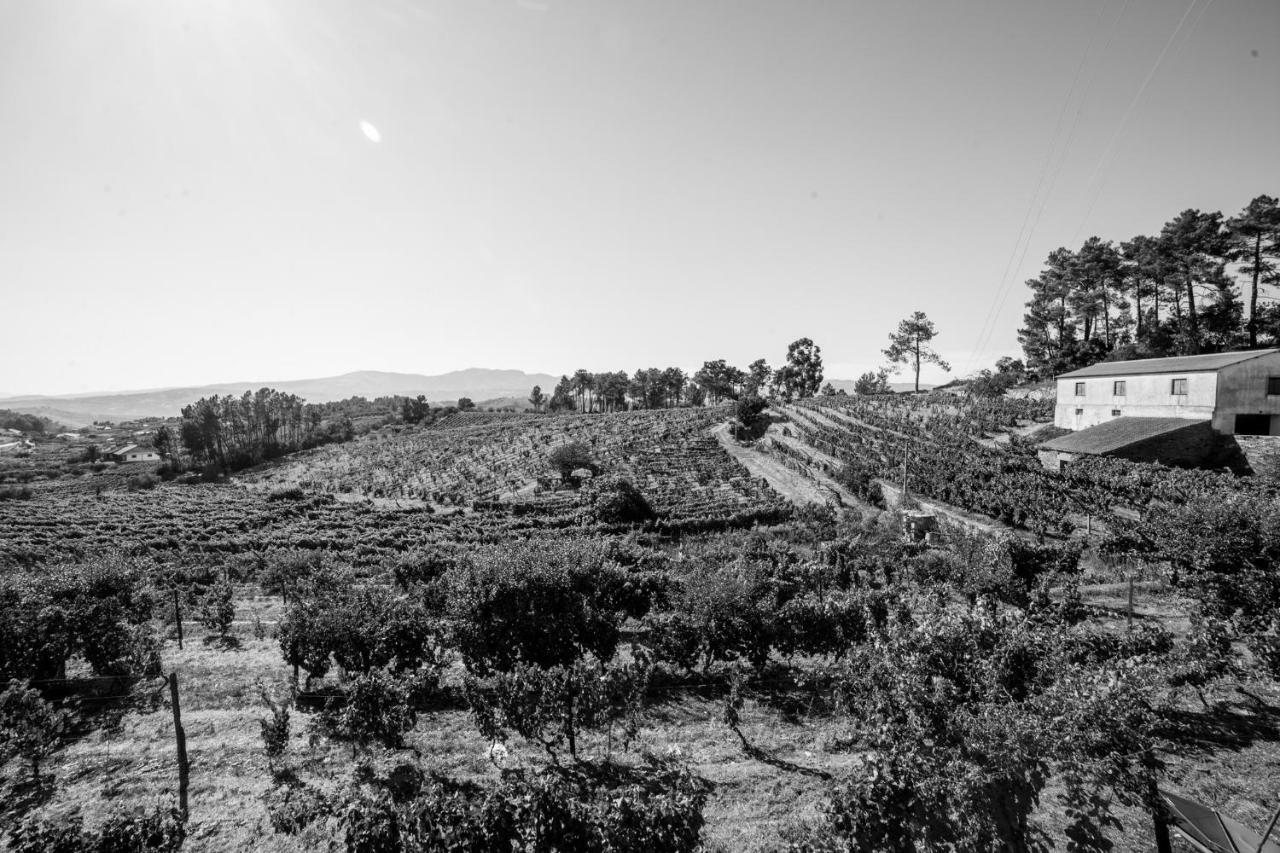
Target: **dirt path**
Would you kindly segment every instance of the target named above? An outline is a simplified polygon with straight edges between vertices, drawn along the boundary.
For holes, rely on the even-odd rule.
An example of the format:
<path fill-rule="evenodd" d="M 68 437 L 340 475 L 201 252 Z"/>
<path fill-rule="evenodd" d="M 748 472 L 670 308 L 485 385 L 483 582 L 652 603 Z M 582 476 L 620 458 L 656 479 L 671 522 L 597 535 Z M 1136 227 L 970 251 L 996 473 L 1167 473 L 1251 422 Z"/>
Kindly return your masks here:
<path fill-rule="evenodd" d="M 746 447 L 735 442 L 729 434 L 729 425 L 725 423 L 712 428 L 711 432 L 731 456 L 741 464 L 753 475 L 764 478 L 774 490 L 793 503 L 800 505 L 829 503 L 829 494 L 814 481 L 788 468 L 779 460 L 764 452 L 751 447 Z"/>

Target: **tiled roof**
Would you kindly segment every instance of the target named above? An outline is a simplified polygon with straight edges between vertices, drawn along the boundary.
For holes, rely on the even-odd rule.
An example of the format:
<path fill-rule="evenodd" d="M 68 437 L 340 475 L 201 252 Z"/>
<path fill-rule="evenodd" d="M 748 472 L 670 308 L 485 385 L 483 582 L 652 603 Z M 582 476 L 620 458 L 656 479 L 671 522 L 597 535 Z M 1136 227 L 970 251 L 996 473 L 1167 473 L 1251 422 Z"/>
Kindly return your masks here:
<path fill-rule="evenodd" d="M 1269 349 L 1147 359 L 1098 363 L 1081 369 L 1058 375 L 1058 379 L 1149 374 L 1212 371 L 1251 359 L 1280 352 L 1275 348 Z"/>
<path fill-rule="evenodd" d="M 1038 446 L 1044 449 L 1064 452 L 1097 455 L 1109 453 L 1147 440 L 1183 429 L 1208 424 L 1208 420 L 1162 417 L 1122 417 L 1050 440 Z"/>

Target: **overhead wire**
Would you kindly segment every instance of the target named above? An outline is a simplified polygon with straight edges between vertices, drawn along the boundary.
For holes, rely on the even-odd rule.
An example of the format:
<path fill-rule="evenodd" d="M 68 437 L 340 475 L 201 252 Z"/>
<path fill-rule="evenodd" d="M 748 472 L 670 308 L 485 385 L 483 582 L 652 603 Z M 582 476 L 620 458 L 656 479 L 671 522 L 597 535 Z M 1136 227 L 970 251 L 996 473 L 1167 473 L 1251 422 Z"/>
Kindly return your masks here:
<path fill-rule="evenodd" d="M 1092 55 L 1099 36 L 1107 5 L 1100 5 L 1094 31 L 1078 65 L 1050 136 L 1050 144 L 1045 156 L 1018 233 L 990 304 L 964 372 L 968 374 L 979 362 L 994 331 L 999 314 L 1010 286 L 1010 273 L 1019 268 L 1013 265 L 1024 242 L 1029 245 L 1045 205 L 1041 202 L 1038 212 L 1036 204 L 1059 149 L 1059 139 L 1063 124 L 1075 96 L 1076 90 Z M 1082 108 L 1096 76 L 1096 69 L 1079 98 L 1052 180 L 1044 196 L 1047 201 L 1075 134 Z M 1113 23 L 1102 53 L 1109 47 L 1130 0 L 1125 0 Z"/>
<path fill-rule="evenodd" d="M 1106 162 L 1113 152 L 1134 111 L 1156 74 L 1173 44 L 1199 0 L 1192 0 L 1169 37 L 1143 81 L 1121 117 L 1111 138 L 1085 184 L 1085 192 L 1088 193 L 1100 176 Z M 1072 243 L 1077 242 L 1096 205 L 1102 190 L 1102 183 L 1098 183 L 1084 214 L 1072 237 Z M 1207 0 L 1188 35 L 1188 39 L 1213 1 Z"/>

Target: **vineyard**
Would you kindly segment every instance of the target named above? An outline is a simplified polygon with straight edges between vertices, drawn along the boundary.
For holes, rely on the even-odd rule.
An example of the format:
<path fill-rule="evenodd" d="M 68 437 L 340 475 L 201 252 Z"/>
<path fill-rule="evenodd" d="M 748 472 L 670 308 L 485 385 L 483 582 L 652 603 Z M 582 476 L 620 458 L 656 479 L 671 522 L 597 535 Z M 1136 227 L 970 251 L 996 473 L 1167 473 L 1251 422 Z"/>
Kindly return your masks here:
<path fill-rule="evenodd" d="M 779 497 L 734 462 L 707 432 L 727 416 L 722 408 L 591 415 L 550 416 L 460 412 L 426 428 L 379 432 L 351 444 L 321 448 L 298 456 L 283 465 L 247 479 L 262 489 L 293 483 L 310 492 L 409 502 L 436 508 L 467 507 L 555 517 L 580 512 L 586 492 L 556 490 L 560 480 L 547 462 L 549 451 L 570 443 L 582 443 L 603 472 L 624 478 L 637 487 L 660 517 L 675 522 L 727 518 L 768 520 L 782 518 L 788 510 Z"/>
<path fill-rule="evenodd" d="M 569 416 L 461 413 L 427 427 L 387 427 L 350 442 L 294 454 L 221 483 L 167 482 L 141 489 L 104 477 L 91 489 L 69 476 L 38 480 L 30 498 L 0 502 L 0 731 L 8 760 L 0 835 L 13 851 L 146 849 L 306 851 L 547 849 L 617 851 L 1034 850 L 1033 839 L 1075 839 L 1079 850 L 1151 850 L 1153 785 L 1175 789 L 1260 826 L 1275 807 L 1272 774 L 1280 756 L 1279 522 L 1264 482 L 1103 461 L 1052 475 L 1020 437 L 1046 416 L 1041 403 L 914 398 L 804 400 L 787 406 L 754 447 L 867 498 L 908 466 L 910 491 L 1023 528 L 1020 538 L 947 529 L 939 545 L 904 540 L 893 512 L 831 505 L 791 506 L 727 452 L 726 408 Z M 1087 541 L 1069 535 L 1083 514 L 1109 512 L 1115 530 Z M 1085 583 L 1088 573 L 1134 571 L 1146 580 L 1137 589 Z M 565 476 L 555 451 L 576 444 L 582 469 Z"/>
<path fill-rule="evenodd" d="M 1126 528 L 1150 509 L 1185 502 L 1195 497 L 1257 492 L 1265 487 L 1258 481 L 1225 473 L 1187 470 L 1101 457 L 1081 459 L 1059 474 L 1042 468 L 1033 445 L 1017 435 L 1051 419 L 1052 405 L 1045 401 L 1011 400 L 965 402 L 937 394 L 929 397 L 826 398 L 785 407 L 789 431 L 817 454 L 806 454 L 794 444 L 771 439 L 771 448 L 782 456 L 820 469 L 844 466 L 853 486 L 865 489 L 871 480 L 900 484 L 905 470 L 910 493 L 994 519 L 1006 525 L 1044 535 L 1066 537 L 1095 520 L 1110 528 Z M 990 443 L 992 435 L 1012 432 L 1011 441 Z"/>

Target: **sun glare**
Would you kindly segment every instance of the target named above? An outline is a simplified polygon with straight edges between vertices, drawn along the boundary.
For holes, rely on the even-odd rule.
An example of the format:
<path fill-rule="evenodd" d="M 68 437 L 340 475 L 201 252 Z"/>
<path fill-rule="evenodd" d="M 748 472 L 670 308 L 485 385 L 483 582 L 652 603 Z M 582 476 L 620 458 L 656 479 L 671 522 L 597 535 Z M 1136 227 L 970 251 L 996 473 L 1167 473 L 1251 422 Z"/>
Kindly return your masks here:
<path fill-rule="evenodd" d="M 378 129 L 373 125 L 366 121 L 361 121 L 359 126 L 363 134 L 371 141 L 377 143 L 381 141 L 381 135 Z"/>

